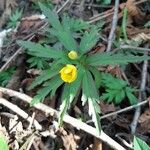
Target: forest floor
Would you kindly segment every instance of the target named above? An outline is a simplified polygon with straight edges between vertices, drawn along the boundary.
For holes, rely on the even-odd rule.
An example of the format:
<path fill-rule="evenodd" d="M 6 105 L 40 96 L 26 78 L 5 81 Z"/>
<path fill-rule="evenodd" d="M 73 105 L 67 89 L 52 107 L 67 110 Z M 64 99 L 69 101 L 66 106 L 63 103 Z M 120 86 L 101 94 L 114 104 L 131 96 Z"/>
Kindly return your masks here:
<path fill-rule="evenodd" d="M 97 131 L 88 114 L 88 105 L 82 106 L 80 100 L 81 96 L 77 97 L 78 102 L 72 106 L 68 112 L 64 117 L 64 121 L 62 126 L 58 129 L 58 123 L 60 100 L 61 87 L 53 98 L 45 97 L 44 102 L 30 107 L 30 102 L 40 88 L 40 86 L 31 90 L 26 90 L 40 73 L 44 67 L 43 62 L 26 53 L 23 48 L 18 45 L 16 41 L 23 40 L 49 44 L 51 39 L 46 37 L 44 31 L 49 25 L 48 21 L 42 13 L 39 7 L 38 2 L 56 11 L 61 18 L 65 13 L 74 18 L 81 19 L 90 24 L 96 24 L 99 28 L 99 35 L 100 39 L 89 53 L 93 53 L 125 50 L 126 51 L 132 51 L 133 54 L 140 52 L 148 54 L 150 50 L 150 1 L 148 0 L 118 0 L 56 0 L 0 0 L 0 139 L 3 137 L 8 144 L 10 149 L 15 150 L 76 150 L 108 150 L 115 149 L 120 150 L 127 149 L 133 149 L 133 139 L 135 135 L 150 145 L 150 69 L 149 65 L 147 60 L 141 62 L 129 64 L 125 67 L 120 65 L 109 65 L 100 68 L 100 71 L 110 73 L 117 78 L 125 80 L 132 87 L 136 89 L 135 95 L 140 106 L 132 106 L 127 102 L 126 97 L 118 106 L 113 103 L 100 102 L 99 106 L 101 110 L 101 125 L 102 131 L 100 136 L 95 132 Z M 0 150 L 4 150 L 2 144 L 0 140 Z M 54 46 L 60 48 L 59 43 Z M 80 36 L 77 32 L 74 36 Z M 126 8 L 127 13 L 124 12 Z"/>

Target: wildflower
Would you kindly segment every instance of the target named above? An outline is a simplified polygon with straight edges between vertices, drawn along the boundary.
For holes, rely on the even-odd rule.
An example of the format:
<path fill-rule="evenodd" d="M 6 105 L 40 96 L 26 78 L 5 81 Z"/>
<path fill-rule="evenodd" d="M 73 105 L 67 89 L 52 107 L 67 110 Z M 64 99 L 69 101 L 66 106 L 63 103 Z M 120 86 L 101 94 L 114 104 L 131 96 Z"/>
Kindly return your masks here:
<path fill-rule="evenodd" d="M 73 60 L 77 59 L 78 55 L 76 51 L 71 51 L 68 53 L 68 57 Z"/>
<path fill-rule="evenodd" d="M 68 64 L 60 70 L 60 74 L 61 78 L 64 82 L 70 83 L 74 81 L 77 77 L 77 68 L 73 65 Z"/>

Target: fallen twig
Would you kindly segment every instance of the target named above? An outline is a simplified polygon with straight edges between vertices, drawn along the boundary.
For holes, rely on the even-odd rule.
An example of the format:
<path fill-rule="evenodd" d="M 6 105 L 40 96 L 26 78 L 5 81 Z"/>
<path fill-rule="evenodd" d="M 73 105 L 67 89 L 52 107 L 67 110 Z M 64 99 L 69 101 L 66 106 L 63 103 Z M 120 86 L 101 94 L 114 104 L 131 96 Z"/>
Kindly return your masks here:
<path fill-rule="evenodd" d="M 64 7 L 68 4 L 70 0 L 67 0 L 57 11 L 57 13 L 61 12 Z"/>
<path fill-rule="evenodd" d="M 108 43 L 107 47 L 106 52 L 109 52 L 111 49 L 114 37 L 116 28 L 117 27 L 118 15 L 119 1 L 120 0 L 116 0 L 115 3 L 114 13 L 113 18 L 111 30 L 108 38 Z"/>
<path fill-rule="evenodd" d="M 135 50 L 139 51 L 143 51 L 150 52 L 150 49 L 148 48 L 138 47 L 127 45 L 121 45 L 120 47 L 113 50 L 113 51 L 117 51 L 123 49 Z"/>
<path fill-rule="evenodd" d="M 145 60 L 143 65 L 141 81 L 140 89 L 139 96 L 139 101 L 140 103 L 143 99 L 143 96 L 145 92 L 146 81 L 147 77 L 148 62 L 149 61 Z M 138 122 L 138 119 L 140 115 L 141 111 L 141 107 L 139 105 L 136 109 L 133 119 L 132 123 L 131 124 L 131 133 L 134 134 L 135 134 Z"/>
<path fill-rule="evenodd" d="M 3 98 L 0 98 L 0 104 L 4 105 L 5 106 L 11 110 L 16 113 L 20 116 L 25 119 L 30 123 L 32 120 L 32 118 L 25 112 L 17 106 L 15 105 Z M 41 130 L 42 128 L 42 127 L 35 119 L 33 123 L 34 125 L 37 130 Z"/>
<path fill-rule="evenodd" d="M 127 107 L 114 112 L 107 114 L 102 116 L 101 119 L 107 118 L 118 114 L 121 113 L 132 110 L 133 109 L 146 104 L 150 101 L 146 100 L 144 101 L 138 103 L 138 104 Z"/>
<path fill-rule="evenodd" d="M 68 115 L 65 115 L 63 120 L 67 123 L 72 125 L 74 127 L 78 129 L 80 129 L 94 136 L 95 137 L 96 137 L 106 143 L 111 147 L 116 150 L 125 150 L 125 148 L 120 145 L 120 144 L 115 141 L 110 137 L 107 135 L 106 135 L 102 130 L 100 135 L 97 134 L 97 132 L 96 128 L 93 127 L 88 125 L 85 123 L 72 117 Z M 0 87 L 0 91 L 3 93 L 8 95 L 12 97 L 16 97 L 26 102 L 30 103 L 32 99 L 32 98 L 26 95 L 9 89 Z M 57 119 L 59 116 L 59 112 L 52 108 L 45 105 L 46 104 L 39 103 L 35 105 L 34 106 L 34 107 L 44 112 L 53 116 L 54 115 L 56 115 Z"/>

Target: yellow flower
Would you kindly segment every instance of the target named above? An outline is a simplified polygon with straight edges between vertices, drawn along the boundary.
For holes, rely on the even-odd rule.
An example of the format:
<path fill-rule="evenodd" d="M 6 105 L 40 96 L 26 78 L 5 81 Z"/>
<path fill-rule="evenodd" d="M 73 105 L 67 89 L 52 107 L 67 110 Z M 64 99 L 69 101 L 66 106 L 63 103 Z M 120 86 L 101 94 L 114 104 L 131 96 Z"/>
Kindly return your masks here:
<path fill-rule="evenodd" d="M 77 68 L 73 65 L 68 64 L 60 70 L 61 79 L 65 82 L 70 83 L 74 81 L 77 77 Z"/>
<path fill-rule="evenodd" d="M 68 56 L 69 58 L 74 60 L 77 59 L 78 55 L 76 51 L 70 51 L 68 54 Z"/>

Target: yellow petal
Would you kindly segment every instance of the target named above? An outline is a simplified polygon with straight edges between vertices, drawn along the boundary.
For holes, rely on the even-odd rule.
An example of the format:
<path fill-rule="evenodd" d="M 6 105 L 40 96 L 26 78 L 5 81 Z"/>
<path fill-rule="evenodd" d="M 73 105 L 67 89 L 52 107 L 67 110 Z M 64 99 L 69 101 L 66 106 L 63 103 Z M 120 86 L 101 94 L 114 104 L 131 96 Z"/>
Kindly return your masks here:
<path fill-rule="evenodd" d="M 70 83 L 74 81 L 77 77 L 77 68 L 73 65 L 68 64 L 60 70 L 60 74 L 61 78 L 64 82 Z"/>

